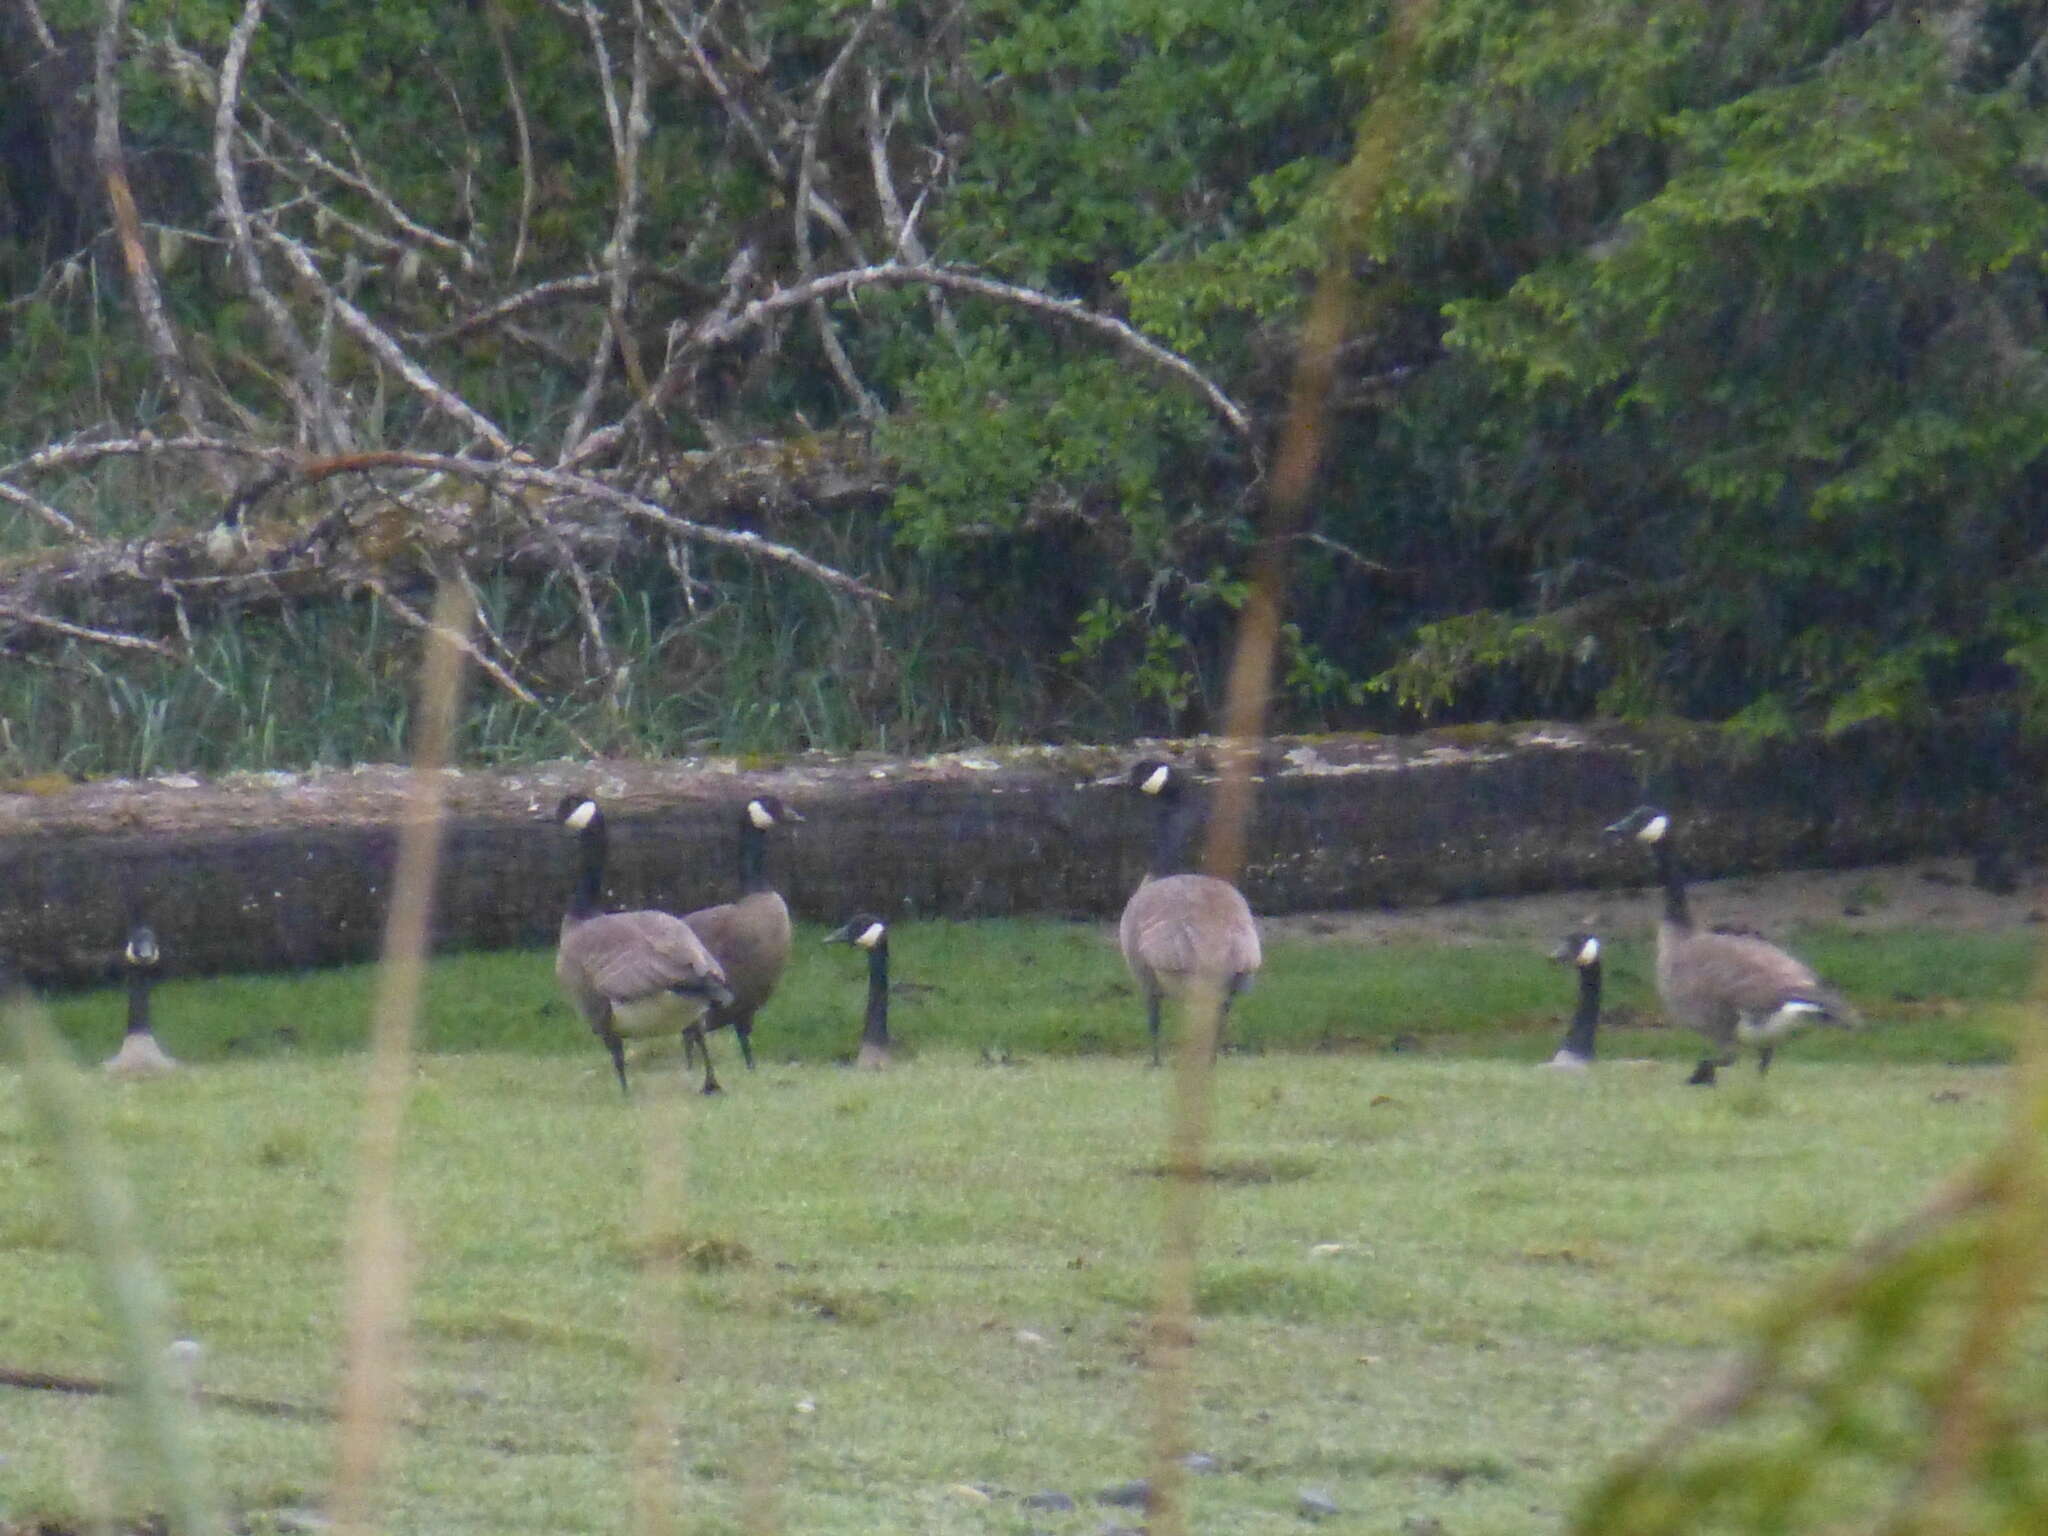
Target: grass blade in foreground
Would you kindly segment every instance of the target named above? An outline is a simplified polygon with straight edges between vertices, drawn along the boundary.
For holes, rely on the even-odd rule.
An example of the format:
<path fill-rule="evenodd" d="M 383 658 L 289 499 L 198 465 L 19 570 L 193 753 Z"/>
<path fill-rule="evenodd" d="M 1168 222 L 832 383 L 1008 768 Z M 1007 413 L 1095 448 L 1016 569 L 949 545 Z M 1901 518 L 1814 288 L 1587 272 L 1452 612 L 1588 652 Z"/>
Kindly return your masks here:
<path fill-rule="evenodd" d="M 361 1134 L 357 1199 L 349 1228 L 344 1291 L 347 1323 L 339 1450 L 334 1497 L 337 1527 L 345 1532 L 370 1529 L 370 1503 L 391 1421 L 406 1289 L 404 1241 L 395 1206 L 398 1144 L 425 970 L 429 921 L 441 850 L 445 789 L 443 777 L 459 698 L 463 652 L 472 615 L 463 589 L 453 582 L 442 584 L 421 672 L 419 731 L 387 922 L 372 1024 L 372 1050 Z"/>
<path fill-rule="evenodd" d="M 79 1077 L 51 1029 L 29 997 L 0 978 L 0 1017 L 21 1063 L 27 1092 L 72 1186 L 75 1217 L 89 1255 L 103 1315 L 113 1335 L 137 1447 L 149 1465 L 164 1503 L 168 1528 L 176 1536 L 209 1536 L 222 1530 L 189 1415 L 170 1376 L 165 1288 L 158 1269 L 141 1245 L 127 1188 L 115 1171 L 110 1150 L 90 1111 Z"/>
<path fill-rule="evenodd" d="M 1585 1536 L 1670 1536 L 1703 1531 L 1870 1530 L 1893 1536 L 1984 1536 L 2048 1528 L 2048 1366 L 2048 1319 L 2041 1292 L 2048 1275 L 2048 1042 L 2044 1042 L 2042 1003 L 2048 1000 L 2048 968 L 2043 968 L 2032 1025 L 2023 1034 L 2004 1140 L 1976 1166 L 1955 1178 L 1903 1224 L 1863 1247 L 1818 1281 L 1799 1288 L 1767 1312 L 1752 1342 L 1715 1385 L 1663 1432 L 1594 1487 L 1573 1528 Z"/>

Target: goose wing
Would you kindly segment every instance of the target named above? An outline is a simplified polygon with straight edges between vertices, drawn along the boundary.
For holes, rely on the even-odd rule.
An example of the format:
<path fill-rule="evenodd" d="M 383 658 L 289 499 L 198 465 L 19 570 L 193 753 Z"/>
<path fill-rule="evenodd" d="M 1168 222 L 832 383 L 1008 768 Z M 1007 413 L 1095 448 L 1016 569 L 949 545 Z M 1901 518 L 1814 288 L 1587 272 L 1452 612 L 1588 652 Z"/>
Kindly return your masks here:
<path fill-rule="evenodd" d="M 685 921 L 664 912 L 640 911 L 596 916 L 575 927 L 565 939 L 565 951 L 579 961 L 591 988 L 617 1006 L 667 991 L 701 991 L 711 982 L 723 991 L 724 971 Z"/>
<path fill-rule="evenodd" d="M 1762 1018 L 1795 1001 L 1810 1002 L 1838 1021 L 1852 1022 L 1856 1016 L 1841 994 L 1821 980 L 1805 962 L 1750 932 L 1716 931 L 1695 934 L 1687 941 L 1682 989 L 1721 999 L 1741 1016 Z"/>

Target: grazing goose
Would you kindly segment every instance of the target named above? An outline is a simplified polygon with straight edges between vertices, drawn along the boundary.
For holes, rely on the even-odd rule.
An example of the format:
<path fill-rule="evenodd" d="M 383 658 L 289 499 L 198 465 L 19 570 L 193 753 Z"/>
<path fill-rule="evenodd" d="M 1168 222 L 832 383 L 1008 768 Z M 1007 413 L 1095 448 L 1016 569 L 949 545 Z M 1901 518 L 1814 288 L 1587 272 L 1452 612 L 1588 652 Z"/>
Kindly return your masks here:
<path fill-rule="evenodd" d="M 733 995 L 731 1003 L 708 1010 L 702 1022 L 684 1033 L 686 1063 L 692 1048 L 702 1053 L 705 1074 L 702 1092 L 718 1093 L 705 1033 L 731 1025 L 749 1071 L 755 1066 L 750 1041 L 754 1015 L 775 991 L 790 955 L 792 929 L 785 899 L 770 886 L 765 873 L 765 846 L 769 829 L 804 819 L 775 796 L 765 795 L 749 799 L 740 815 L 740 900 L 687 913 L 682 917 L 722 968 Z"/>
<path fill-rule="evenodd" d="M 573 793 L 560 802 L 556 819 L 578 838 L 581 855 L 580 875 L 563 916 L 556 960 L 557 981 L 609 1052 L 623 1092 L 627 1087 L 622 1037 L 684 1032 L 696 1026 L 708 1009 L 729 1003 L 733 998 L 720 966 L 681 918 L 655 910 L 605 914 L 600 908 L 608 843 L 606 823 L 594 799 Z"/>
<path fill-rule="evenodd" d="M 1588 933 L 1572 933 L 1565 938 L 1550 957 L 1556 961 L 1576 965 L 1579 977 L 1579 995 L 1577 1009 L 1561 1045 L 1545 1066 L 1563 1071 L 1584 1071 L 1591 1067 L 1595 1058 L 1595 1043 L 1600 1011 L 1602 983 L 1601 948 L 1598 938 Z"/>
<path fill-rule="evenodd" d="M 1213 1047 L 1219 1045 L 1234 996 L 1249 986 L 1263 959 L 1257 924 L 1243 896 L 1232 883 L 1208 875 L 1176 872 L 1198 808 L 1186 798 L 1183 776 L 1168 763 L 1148 758 L 1114 781 L 1156 798 L 1158 807 L 1151 860 L 1146 875 L 1125 906 L 1119 924 L 1119 944 L 1126 963 L 1145 996 L 1153 1065 L 1160 1063 L 1161 998 L 1185 999 L 1202 983 L 1217 989 L 1221 998 Z"/>
<path fill-rule="evenodd" d="M 864 912 L 852 918 L 824 939 L 826 943 L 849 943 L 867 951 L 869 984 L 863 1033 L 856 1065 L 862 1069 L 880 1070 L 889 1066 L 891 1045 L 888 1026 L 889 980 L 888 972 L 889 954 L 887 923 L 883 919 Z"/>
<path fill-rule="evenodd" d="M 1651 847 L 1664 894 L 1664 909 L 1658 928 L 1656 974 L 1658 993 L 1673 1020 L 1701 1035 L 1710 1048 L 1687 1081 L 1694 1085 L 1714 1085 L 1718 1067 L 1733 1065 L 1743 1044 L 1757 1047 L 1759 1074 L 1767 1070 L 1779 1039 L 1813 1022 L 1849 1028 L 1857 1021 L 1854 1010 L 1803 962 L 1747 930 L 1697 930 L 1692 921 L 1668 812 L 1645 804 L 1606 830 L 1611 834 L 1631 836 Z"/>
<path fill-rule="evenodd" d="M 140 1077 L 165 1074 L 177 1069 L 178 1062 L 162 1050 L 153 1033 L 150 1009 L 150 995 L 161 956 L 156 938 L 151 928 L 138 923 L 130 929 L 123 953 L 123 963 L 128 979 L 128 1016 L 125 1037 L 119 1051 L 103 1063 L 103 1070 L 118 1076 Z"/>

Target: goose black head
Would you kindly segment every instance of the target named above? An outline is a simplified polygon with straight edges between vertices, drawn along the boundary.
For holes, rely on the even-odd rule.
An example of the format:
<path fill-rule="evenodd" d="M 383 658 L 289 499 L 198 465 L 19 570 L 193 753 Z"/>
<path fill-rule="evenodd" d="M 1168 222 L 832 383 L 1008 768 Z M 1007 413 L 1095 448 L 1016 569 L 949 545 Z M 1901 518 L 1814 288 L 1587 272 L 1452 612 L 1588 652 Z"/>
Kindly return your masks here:
<path fill-rule="evenodd" d="M 886 940 L 887 924 L 885 920 L 872 914 L 862 913 L 851 918 L 839 928 L 825 938 L 825 943 L 846 943 L 870 950 Z"/>
<path fill-rule="evenodd" d="M 764 831 L 779 825 L 802 822 L 805 818 L 775 795 L 760 795 L 748 800 L 743 813 L 751 826 Z"/>
<path fill-rule="evenodd" d="M 587 794 L 568 794 L 559 802 L 554 818 L 567 830 L 573 833 L 580 833 L 592 826 L 602 823 L 602 814 L 595 800 Z"/>
<path fill-rule="evenodd" d="M 1575 932 L 1566 936 L 1552 953 L 1551 959 L 1561 963 L 1570 963 L 1582 969 L 1599 963 L 1601 951 L 1600 939 L 1590 933 Z"/>
<path fill-rule="evenodd" d="M 157 940 L 152 929 L 145 925 L 138 924 L 130 929 L 123 953 L 124 963 L 133 970 L 153 969 L 160 961 L 160 952 Z"/>
<path fill-rule="evenodd" d="M 1671 819 L 1667 811 L 1653 805 L 1645 804 L 1637 807 L 1620 820 L 1604 829 L 1608 835 L 1632 837 L 1646 844 L 1657 844 L 1669 833 Z"/>

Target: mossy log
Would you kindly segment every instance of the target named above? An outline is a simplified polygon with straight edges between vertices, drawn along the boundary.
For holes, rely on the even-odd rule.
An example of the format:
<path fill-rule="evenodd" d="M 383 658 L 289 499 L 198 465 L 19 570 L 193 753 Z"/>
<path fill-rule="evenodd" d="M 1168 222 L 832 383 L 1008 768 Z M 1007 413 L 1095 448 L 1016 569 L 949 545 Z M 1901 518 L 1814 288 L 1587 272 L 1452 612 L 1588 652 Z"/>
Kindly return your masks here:
<path fill-rule="evenodd" d="M 1972 848 L 1991 821 L 2035 814 L 2039 773 L 1987 775 L 1944 742 L 1869 736 L 1737 755 L 1712 731 L 1526 726 L 1459 729 L 1399 737 L 1283 738 L 1263 744 L 1243 888 L 1259 912 L 1406 906 L 1563 888 L 1634 885 L 1645 877 L 1639 851 L 1601 838 L 1600 827 L 1648 796 L 1685 814 L 1686 863 L 1699 876 L 1878 862 Z M 571 872 L 571 845 L 550 819 L 562 793 L 592 790 L 605 801 L 614 835 L 609 902 L 681 910 L 729 898 L 736 887 L 736 815 L 749 793 L 775 791 L 808 818 L 772 855 L 775 876 L 801 918 L 833 921 L 862 908 L 906 918 L 1047 914 L 1083 919 L 1113 916 L 1143 871 L 1150 820 L 1142 797 L 1093 782 L 1147 750 L 1176 754 L 1199 772 L 1216 761 L 1214 743 L 1152 743 L 1120 748 L 1012 748 L 915 759 L 808 757 L 756 767 L 726 761 L 553 763 L 520 770 L 453 772 L 435 943 L 456 950 L 550 943 Z M 369 960 L 378 950 L 407 778 L 403 769 L 30 786 L 0 794 L 0 957 L 36 983 L 79 983 L 107 976 L 130 916 L 147 914 L 181 973 L 288 969 Z"/>

